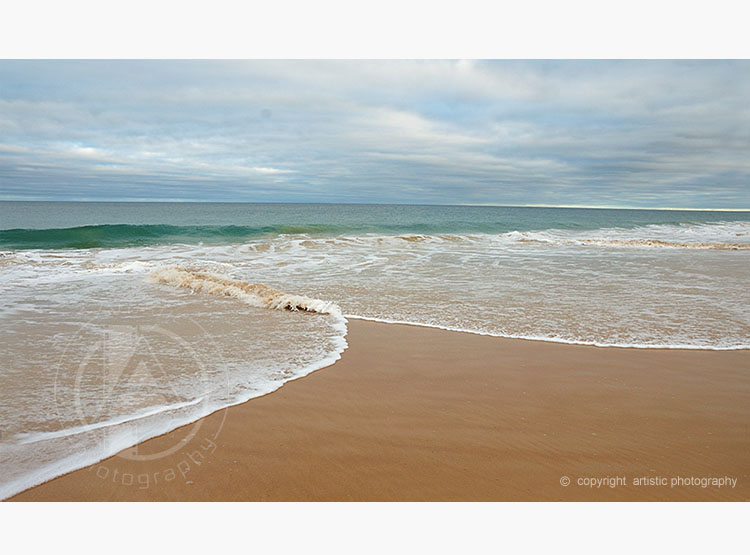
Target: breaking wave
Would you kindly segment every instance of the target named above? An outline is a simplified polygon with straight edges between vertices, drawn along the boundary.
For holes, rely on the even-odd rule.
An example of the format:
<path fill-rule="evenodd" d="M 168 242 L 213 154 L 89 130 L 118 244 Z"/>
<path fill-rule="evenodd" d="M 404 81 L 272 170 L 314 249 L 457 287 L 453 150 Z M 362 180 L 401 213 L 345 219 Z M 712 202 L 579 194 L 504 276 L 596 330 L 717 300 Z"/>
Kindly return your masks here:
<path fill-rule="evenodd" d="M 527 236 L 517 238 L 518 242 L 537 243 L 543 243 L 561 245 L 595 246 L 606 247 L 660 248 L 703 249 L 730 250 L 750 250 L 750 243 L 708 242 L 682 242 L 653 239 L 613 239 L 601 238 L 579 239 L 552 239 Z"/>
<path fill-rule="evenodd" d="M 138 224 L 94 225 L 68 228 L 0 230 L 0 248 L 15 251 L 34 249 L 79 249 L 114 248 L 179 244 L 223 245 L 249 243 L 256 245 L 286 237 L 339 242 L 387 242 L 396 241 L 402 244 L 430 242 L 472 242 L 488 238 L 510 243 L 532 243 L 568 246 L 632 247 L 647 248 L 684 248 L 730 250 L 750 250 L 750 222 L 714 222 L 646 225 L 627 227 L 604 227 L 585 229 L 565 227 L 553 227 L 543 230 L 529 229 L 506 221 L 480 225 L 414 224 L 350 225 L 316 224 L 255 226 L 221 225 L 203 225 L 193 226 Z M 1 252 L 0 261 L 7 263 L 13 252 Z"/>
<path fill-rule="evenodd" d="M 217 274 L 186 268 L 171 266 L 158 270 L 150 275 L 151 280 L 157 282 L 212 295 L 232 297 L 252 306 L 277 310 L 304 311 L 330 315 L 341 317 L 342 313 L 338 305 L 332 302 L 309 298 L 304 296 L 284 293 L 266 285 L 231 279 Z"/>
<path fill-rule="evenodd" d="M 335 233 L 343 231 L 339 226 L 313 224 L 309 225 L 291 226 L 277 225 L 269 226 L 206 225 L 198 226 L 184 226 L 153 224 L 108 224 L 106 225 L 92 225 L 68 228 L 34 229 L 14 229 L 0 230 L 0 247 L 11 249 L 71 249 L 112 248 L 182 243 L 194 244 L 202 242 L 217 244 L 240 242 L 283 234 L 326 233 Z"/>

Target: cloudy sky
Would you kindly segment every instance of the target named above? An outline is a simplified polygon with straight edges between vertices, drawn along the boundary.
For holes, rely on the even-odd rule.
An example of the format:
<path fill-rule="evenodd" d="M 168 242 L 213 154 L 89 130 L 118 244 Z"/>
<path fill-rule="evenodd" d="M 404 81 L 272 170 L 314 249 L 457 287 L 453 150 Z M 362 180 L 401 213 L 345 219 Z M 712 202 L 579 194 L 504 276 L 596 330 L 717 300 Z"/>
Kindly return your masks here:
<path fill-rule="evenodd" d="M 0 61 L 0 200 L 175 200 L 623 206 L 637 207 L 750 208 L 750 63 L 741 61 L 618 62 L 614 61 L 222 61 Z"/>

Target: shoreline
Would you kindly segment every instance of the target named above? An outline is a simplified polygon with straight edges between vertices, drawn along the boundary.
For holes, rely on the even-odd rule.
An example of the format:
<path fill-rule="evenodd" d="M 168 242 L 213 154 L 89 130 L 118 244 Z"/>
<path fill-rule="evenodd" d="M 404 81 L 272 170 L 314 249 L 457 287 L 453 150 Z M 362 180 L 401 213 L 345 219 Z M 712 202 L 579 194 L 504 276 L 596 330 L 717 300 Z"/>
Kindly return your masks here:
<path fill-rule="evenodd" d="M 750 500 L 750 463 L 742 455 L 750 450 L 749 420 L 750 390 L 750 352 L 743 350 L 671 349 L 602 347 L 462 333 L 432 327 L 376 322 L 352 317 L 346 339 L 349 346 L 336 363 L 285 384 L 279 390 L 214 413 L 85 468 L 64 475 L 13 496 L 8 500 L 249 500 L 321 501 L 338 500 Z M 634 486 L 632 480 L 639 477 L 735 477 L 735 486 Z M 602 479 L 624 476 L 628 483 L 602 486 Z M 578 485 L 578 479 L 600 479 L 598 488 Z M 566 475 L 573 480 L 569 486 L 560 485 Z"/>
<path fill-rule="evenodd" d="M 611 344 L 553 338 L 545 336 L 523 336 L 501 335 L 481 331 L 422 323 L 378 318 L 347 314 L 342 315 L 347 320 L 357 320 L 384 324 L 410 326 L 489 337 L 522 341 L 542 342 L 562 345 L 581 346 L 610 349 L 665 350 L 704 351 L 708 352 L 717 351 L 721 352 L 728 351 L 750 351 L 750 345 L 744 345 L 725 347 L 714 347 L 688 344 L 680 345 L 623 344 Z"/>

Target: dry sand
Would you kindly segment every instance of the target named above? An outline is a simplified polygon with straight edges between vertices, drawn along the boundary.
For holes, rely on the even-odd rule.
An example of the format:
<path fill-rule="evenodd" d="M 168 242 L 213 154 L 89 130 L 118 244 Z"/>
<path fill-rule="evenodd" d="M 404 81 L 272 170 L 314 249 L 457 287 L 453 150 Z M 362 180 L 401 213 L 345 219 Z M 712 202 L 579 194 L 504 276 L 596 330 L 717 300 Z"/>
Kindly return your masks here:
<path fill-rule="evenodd" d="M 750 500 L 750 350 L 728 352 L 602 348 L 496 338 L 409 326 L 350 320 L 349 348 L 337 364 L 285 385 L 279 391 L 217 413 L 84 469 L 78 470 L 15 496 L 13 500 L 252 500 L 317 501 L 350 500 Z M 670 486 L 673 478 L 725 477 L 737 479 L 735 487 Z M 579 486 L 579 479 L 624 477 L 626 485 Z M 638 477 L 666 478 L 667 485 L 636 486 L 631 482 Z M 564 475 L 572 479 L 567 488 L 560 483 Z"/>

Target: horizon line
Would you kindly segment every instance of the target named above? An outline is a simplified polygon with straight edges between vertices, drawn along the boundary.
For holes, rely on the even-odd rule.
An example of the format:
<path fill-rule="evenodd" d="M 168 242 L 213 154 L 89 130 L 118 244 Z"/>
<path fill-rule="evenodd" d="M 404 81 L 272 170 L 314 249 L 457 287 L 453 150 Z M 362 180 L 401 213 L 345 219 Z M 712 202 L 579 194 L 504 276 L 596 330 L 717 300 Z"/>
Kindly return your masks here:
<path fill-rule="evenodd" d="M 208 200 L 178 199 L 130 199 L 108 200 L 98 199 L 60 200 L 38 199 L 4 199 L 0 198 L 0 202 L 46 202 L 69 203 L 128 203 L 135 204 L 144 203 L 223 204 L 294 204 L 298 205 L 311 204 L 338 205 L 409 206 L 451 206 L 474 207 L 503 207 L 526 208 L 553 208 L 576 209 L 613 210 L 642 210 L 708 212 L 750 212 L 750 208 L 698 208 L 676 207 L 648 207 L 601 205 L 551 204 L 506 204 L 484 203 L 422 203 L 376 202 L 326 202 L 274 201 L 230 201 Z"/>

